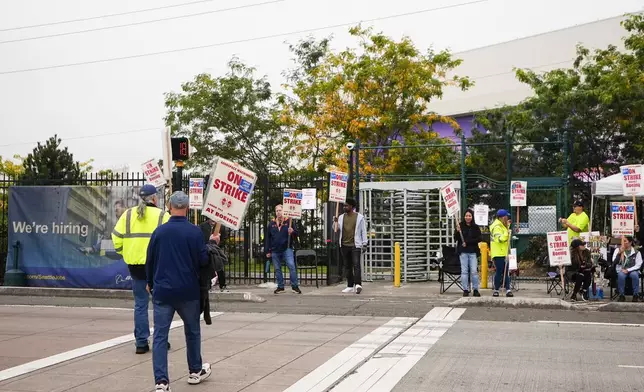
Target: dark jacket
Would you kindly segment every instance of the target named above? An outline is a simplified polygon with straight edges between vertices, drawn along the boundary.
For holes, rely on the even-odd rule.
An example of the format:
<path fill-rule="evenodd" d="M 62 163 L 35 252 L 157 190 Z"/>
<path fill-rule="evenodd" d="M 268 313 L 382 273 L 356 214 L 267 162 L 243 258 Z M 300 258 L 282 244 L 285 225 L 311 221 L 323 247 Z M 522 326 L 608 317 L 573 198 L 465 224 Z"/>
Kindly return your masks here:
<path fill-rule="evenodd" d="M 480 228 L 472 221 L 471 225 L 467 225 L 465 222 L 461 222 L 460 225 L 462 231 L 463 237 L 467 246 L 463 248 L 461 237 L 458 230 L 455 230 L 454 237 L 457 243 L 457 254 L 466 253 L 474 253 L 480 256 L 479 242 L 481 242 L 482 236 Z"/>
<path fill-rule="evenodd" d="M 571 249 L 571 266 L 566 270 L 573 272 L 581 272 L 583 273 L 591 271 L 593 265 L 591 257 L 591 253 L 589 249 L 584 249 L 580 254 L 579 249 Z"/>
<path fill-rule="evenodd" d="M 265 238 L 267 253 L 278 252 L 284 252 L 287 248 L 294 249 L 294 244 L 297 239 L 298 232 L 294 221 L 292 225 L 293 232 L 289 239 L 288 229 L 289 227 L 289 218 L 282 223 L 281 228 L 274 219 L 268 225 L 266 239 Z"/>
<path fill-rule="evenodd" d="M 209 290 L 212 288 L 212 280 L 217 272 L 223 270 L 224 263 L 227 263 L 227 258 L 222 250 L 214 241 L 210 241 L 207 246 L 209 259 L 208 263 L 200 268 L 199 276 L 200 288 L 200 307 L 201 311 L 204 315 L 204 320 L 207 325 L 212 324 L 210 313 Z"/>
<path fill-rule="evenodd" d="M 214 229 L 215 225 L 210 225 L 209 221 L 205 221 L 199 226 L 202 232 L 205 244 L 209 242 L 210 235 L 211 235 Z M 220 230 L 220 245 L 226 240 L 228 236 L 228 233 L 227 229 L 222 226 Z"/>
<path fill-rule="evenodd" d="M 147 280 L 152 292 L 153 299 L 164 302 L 200 300 L 200 268 L 209 263 L 208 253 L 200 229 L 188 221 L 186 217 L 172 216 L 167 223 L 158 227 L 153 233 L 148 246 L 146 264 Z"/>

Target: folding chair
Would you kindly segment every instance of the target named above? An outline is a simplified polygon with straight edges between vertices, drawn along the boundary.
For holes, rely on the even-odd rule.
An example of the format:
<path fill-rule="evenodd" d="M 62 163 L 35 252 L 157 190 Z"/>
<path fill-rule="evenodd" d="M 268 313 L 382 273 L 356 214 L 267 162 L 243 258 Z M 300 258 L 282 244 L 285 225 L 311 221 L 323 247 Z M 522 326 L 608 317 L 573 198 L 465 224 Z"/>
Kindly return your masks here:
<path fill-rule="evenodd" d="M 555 271 L 547 271 L 546 284 L 547 294 L 551 294 L 553 290 L 558 297 L 564 292 L 567 294 L 569 293 L 569 280 L 565 273 L 564 276 L 564 287 L 562 287 L 560 273 L 557 267 Z"/>
<path fill-rule="evenodd" d="M 463 291 L 463 287 L 461 281 L 461 269 L 460 260 L 456 252 L 456 248 L 449 246 L 441 246 L 442 256 L 439 263 L 439 275 L 438 279 L 440 283 L 440 294 L 444 293 L 451 287 L 455 285 Z M 446 287 L 446 279 L 449 281 Z"/>
<path fill-rule="evenodd" d="M 300 270 L 315 270 L 315 280 L 316 288 L 319 288 L 319 277 L 318 260 L 316 252 L 314 250 L 306 249 L 301 250 L 297 250 L 295 254 L 295 260 L 296 268 L 298 271 L 298 276 Z M 301 265 L 298 261 L 299 258 L 305 258 L 307 257 L 312 257 L 314 261 L 314 265 Z"/>

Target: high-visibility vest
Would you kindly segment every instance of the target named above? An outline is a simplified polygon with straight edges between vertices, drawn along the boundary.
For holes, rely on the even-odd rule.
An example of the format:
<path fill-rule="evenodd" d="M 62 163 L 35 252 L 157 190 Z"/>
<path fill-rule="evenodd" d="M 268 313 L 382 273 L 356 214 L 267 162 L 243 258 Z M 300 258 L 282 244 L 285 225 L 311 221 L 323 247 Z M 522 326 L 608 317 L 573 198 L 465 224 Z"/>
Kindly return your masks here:
<path fill-rule="evenodd" d="M 169 214 L 156 207 L 146 206 L 144 217 L 139 219 L 136 211 L 137 207 L 129 208 L 119 219 L 111 234 L 112 239 L 114 246 L 116 252 L 122 255 L 125 262 L 130 265 L 144 265 L 146 261 L 147 249 L 152 234 L 157 227 L 169 220 L 170 216 Z"/>
<path fill-rule="evenodd" d="M 497 257 L 507 257 L 508 253 L 509 243 L 509 230 L 501 220 L 496 219 L 490 227 L 490 252 L 492 258 Z"/>

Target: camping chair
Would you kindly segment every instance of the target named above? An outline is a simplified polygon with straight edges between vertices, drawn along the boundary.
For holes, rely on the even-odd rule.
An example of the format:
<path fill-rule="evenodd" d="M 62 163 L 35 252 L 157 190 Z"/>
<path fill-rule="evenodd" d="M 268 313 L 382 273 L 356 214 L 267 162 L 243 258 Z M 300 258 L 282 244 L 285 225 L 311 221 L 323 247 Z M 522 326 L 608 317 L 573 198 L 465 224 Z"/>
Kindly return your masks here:
<path fill-rule="evenodd" d="M 562 287 L 561 280 L 560 272 L 558 267 L 549 267 L 547 272 L 546 283 L 547 294 L 551 294 L 553 290 L 557 296 L 561 295 L 563 291 L 567 295 L 569 292 L 569 280 L 566 274 L 564 272 L 564 287 Z"/>
<path fill-rule="evenodd" d="M 456 253 L 456 248 L 449 246 L 441 246 L 442 257 L 439 261 L 439 275 L 438 279 L 440 283 L 440 294 L 442 294 L 454 285 L 463 290 L 463 287 L 461 283 L 461 266 L 459 257 Z M 449 284 L 446 287 L 446 278 Z"/>
<path fill-rule="evenodd" d="M 315 280 L 316 288 L 319 288 L 319 277 L 318 260 L 316 252 L 314 250 L 306 249 L 301 250 L 297 250 L 295 256 L 295 262 L 296 268 L 298 272 L 298 276 L 300 270 L 315 270 Z M 304 265 L 299 263 L 298 260 L 300 258 L 306 258 L 308 257 L 312 257 L 314 261 L 314 265 Z"/>

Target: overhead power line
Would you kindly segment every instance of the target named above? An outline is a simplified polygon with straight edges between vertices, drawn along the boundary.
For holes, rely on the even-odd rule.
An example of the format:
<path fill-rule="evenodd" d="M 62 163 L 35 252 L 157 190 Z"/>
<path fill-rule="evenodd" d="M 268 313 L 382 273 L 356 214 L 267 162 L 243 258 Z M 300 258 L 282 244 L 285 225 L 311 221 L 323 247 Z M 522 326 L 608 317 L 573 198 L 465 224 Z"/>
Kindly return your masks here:
<path fill-rule="evenodd" d="M 476 0 L 468 2 L 415 11 L 353 22 L 331 25 L 320 27 L 262 36 L 203 45 L 140 54 L 79 62 L 40 67 L 13 70 L 0 72 L 0 75 L 5 75 L 55 69 L 78 66 L 111 62 L 156 56 L 167 54 L 192 51 L 209 48 L 271 39 L 299 34 L 309 33 L 322 30 L 326 30 L 355 25 L 355 24 L 385 20 L 426 13 L 441 10 L 487 2 L 490 0 Z"/>
<path fill-rule="evenodd" d="M 78 136 L 77 137 L 61 138 L 62 141 L 76 140 L 108 136 L 127 134 L 152 131 L 155 130 L 160 132 L 162 129 L 162 127 L 157 127 L 155 128 L 148 128 L 131 130 L 115 132 L 98 134 Z M 36 144 L 39 142 L 43 143 L 43 139 L 39 141 L 24 142 L 5 144 L 0 145 L 0 147 L 5 147 L 21 145 L 32 144 Z"/>
<path fill-rule="evenodd" d="M 89 29 L 60 33 L 39 36 L 0 41 L 0 44 L 5 44 L 37 40 L 82 34 L 92 32 L 109 30 L 148 24 L 193 17 L 242 9 L 266 5 L 282 2 L 286 0 L 273 0 L 265 2 L 233 7 L 189 14 L 168 17 L 150 20 L 110 26 Z"/>
<path fill-rule="evenodd" d="M 205 3 L 209 3 L 216 0 L 197 0 L 199 1 L 194 1 L 170 5 L 130 11 L 118 13 L 106 14 L 97 16 L 74 19 L 30 25 L 22 26 L 0 29 L 0 32 L 12 31 L 49 26 L 59 25 L 100 19 L 133 14 L 150 12 L 159 10 L 175 8 Z"/>

